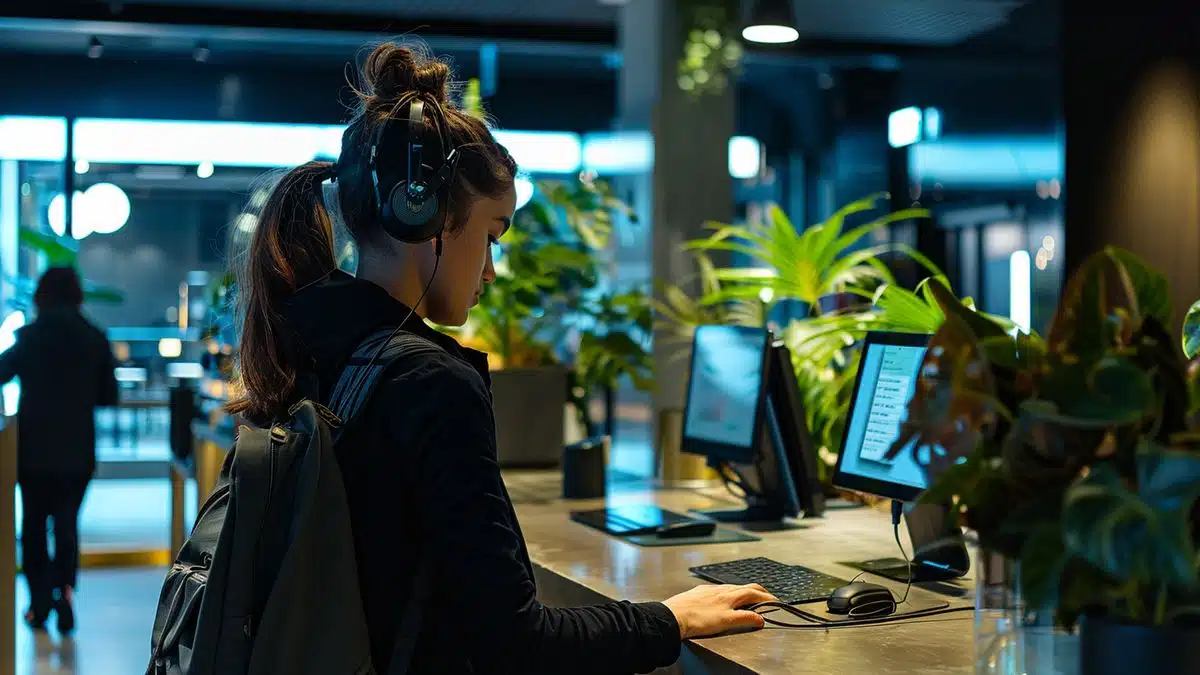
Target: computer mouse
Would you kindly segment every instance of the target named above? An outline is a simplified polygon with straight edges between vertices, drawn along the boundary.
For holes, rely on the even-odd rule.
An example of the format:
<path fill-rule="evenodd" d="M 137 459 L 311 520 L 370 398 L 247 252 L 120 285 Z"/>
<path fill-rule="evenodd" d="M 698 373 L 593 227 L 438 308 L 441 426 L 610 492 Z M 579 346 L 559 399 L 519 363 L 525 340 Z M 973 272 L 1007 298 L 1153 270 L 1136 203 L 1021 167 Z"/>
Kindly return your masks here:
<path fill-rule="evenodd" d="M 662 525 L 655 529 L 655 535 L 660 538 L 667 539 L 699 537 L 709 536 L 714 532 L 716 523 L 712 521 L 681 521 Z"/>
<path fill-rule="evenodd" d="M 896 602 L 889 589 L 880 585 L 863 582 L 853 582 L 835 590 L 827 602 L 827 608 L 830 613 L 848 615 L 856 618 L 882 616 L 892 614 L 896 608 Z"/>

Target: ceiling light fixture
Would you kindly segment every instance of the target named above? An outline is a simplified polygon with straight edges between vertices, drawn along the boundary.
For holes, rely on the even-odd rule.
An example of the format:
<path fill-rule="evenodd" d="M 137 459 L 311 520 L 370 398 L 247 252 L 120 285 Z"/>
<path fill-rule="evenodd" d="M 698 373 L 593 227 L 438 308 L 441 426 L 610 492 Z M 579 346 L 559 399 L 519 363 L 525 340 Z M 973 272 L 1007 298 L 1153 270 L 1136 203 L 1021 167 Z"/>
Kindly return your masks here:
<path fill-rule="evenodd" d="M 796 22 L 791 0 L 752 0 L 749 20 L 742 32 L 742 37 L 749 42 L 772 44 L 780 44 L 794 42 L 799 38 L 799 33 L 795 26 Z"/>
<path fill-rule="evenodd" d="M 87 52 L 88 59 L 97 59 L 101 57 L 103 53 L 104 47 L 98 37 L 93 36 L 90 40 Z"/>

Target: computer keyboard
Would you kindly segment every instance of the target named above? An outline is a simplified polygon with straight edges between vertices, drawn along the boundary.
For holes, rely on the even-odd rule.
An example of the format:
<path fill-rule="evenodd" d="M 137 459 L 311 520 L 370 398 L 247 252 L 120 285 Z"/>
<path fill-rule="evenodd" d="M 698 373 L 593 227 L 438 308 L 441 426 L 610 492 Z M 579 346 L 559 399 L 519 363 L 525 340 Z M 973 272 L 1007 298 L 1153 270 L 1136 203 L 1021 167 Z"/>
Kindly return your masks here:
<path fill-rule="evenodd" d="M 689 568 L 691 572 L 702 578 L 716 583 L 739 585 L 755 583 L 762 585 L 782 602 L 789 604 L 809 602 L 828 599 L 833 591 L 850 582 L 802 566 L 788 565 L 762 557 L 757 557 Z"/>

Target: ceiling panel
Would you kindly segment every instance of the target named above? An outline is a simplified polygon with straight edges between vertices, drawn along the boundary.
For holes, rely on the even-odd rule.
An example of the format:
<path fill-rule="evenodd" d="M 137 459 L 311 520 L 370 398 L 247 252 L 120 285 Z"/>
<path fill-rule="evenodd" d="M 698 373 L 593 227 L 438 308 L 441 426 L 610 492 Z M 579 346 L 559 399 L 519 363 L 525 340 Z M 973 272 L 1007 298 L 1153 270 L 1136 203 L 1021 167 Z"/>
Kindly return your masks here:
<path fill-rule="evenodd" d="M 1014 1 L 967 0 L 799 0 L 795 3 L 798 29 L 806 36 L 867 42 L 942 45 L 954 44 L 1004 23 L 1008 12 L 1022 3 Z"/>
<path fill-rule="evenodd" d="M 942 45 L 953 44 L 1002 24 L 1008 12 L 1022 4 L 1025 0 L 793 0 L 801 33 L 806 36 L 869 42 Z M 330 13 L 422 20 L 446 20 L 514 23 L 615 24 L 619 16 L 619 0 L 166 0 L 152 0 L 153 4 L 167 6 L 212 7 L 283 12 Z"/>
<path fill-rule="evenodd" d="M 369 16 L 425 19 L 445 18 L 449 19 L 522 23 L 610 23 L 616 20 L 618 12 L 617 6 L 603 4 L 596 0 L 153 0 L 153 4 L 164 5 L 219 7 L 285 12 L 355 14 Z"/>

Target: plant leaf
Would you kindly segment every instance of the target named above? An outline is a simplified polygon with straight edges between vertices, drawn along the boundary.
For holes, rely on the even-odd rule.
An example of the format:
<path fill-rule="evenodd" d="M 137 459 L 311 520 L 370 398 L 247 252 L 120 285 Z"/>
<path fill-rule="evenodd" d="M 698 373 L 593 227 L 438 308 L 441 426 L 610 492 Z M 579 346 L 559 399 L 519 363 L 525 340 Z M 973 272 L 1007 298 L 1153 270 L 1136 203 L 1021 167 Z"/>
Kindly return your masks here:
<path fill-rule="evenodd" d="M 1065 541 L 1069 551 L 1101 569 L 1120 582 L 1163 584 L 1186 586 L 1195 583 L 1194 550 L 1185 513 L 1175 510 L 1157 510 L 1126 488 L 1112 464 L 1099 464 L 1067 490 L 1063 519 Z"/>
<path fill-rule="evenodd" d="M 63 244 L 58 237 L 44 234 L 21 226 L 18 230 L 19 244 L 32 249 L 46 256 L 48 264 L 53 267 L 66 266 L 75 266 L 77 259 L 76 251 Z"/>
<path fill-rule="evenodd" d="M 1137 300 L 1137 307 L 1142 317 L 1152 317 L 1165 326 L 1171 325 L 1173 310 L 1169 282 L 1165 276 L 1145 263 L 1142 259 L 1129 251 L 1114 247 L 1108 247 L 1105 252 L 1118 262 L 1128 276 Z"/>
<path fill-rule="evenodd" d="M 1029 534 L 1021 550 L 1020 564 L 1021 588 L 1028 606 L 1037 609 L 1054 606 L 1058 599 L 1060 581 L 1068 560 L 1068 556 L 1061 527 L 1054 521 L 1044 521 Z"/>
<path fill-rule="evenodd" d="M 1053 352 L 1087 360 L 1095 357 L 1116 344 L 1126 343 L 1141 318 L 1138 298 L 1131 279 L 1118 258 L 1113 255 L 1112 249 L 1106 249 L 1090 257 L 1067 283 L 1058 311 L 1053 319 L 1047 340 Z"/>
<path fill-rule="evenodd" d="M 1189 309 L 1185 317 L 1183 326 L 1182 345 L 1183 351 L 1185 355 L 1189 360 L 1195 358 L 1200 352 L 1200 301 L 1196 301 Z"/>

